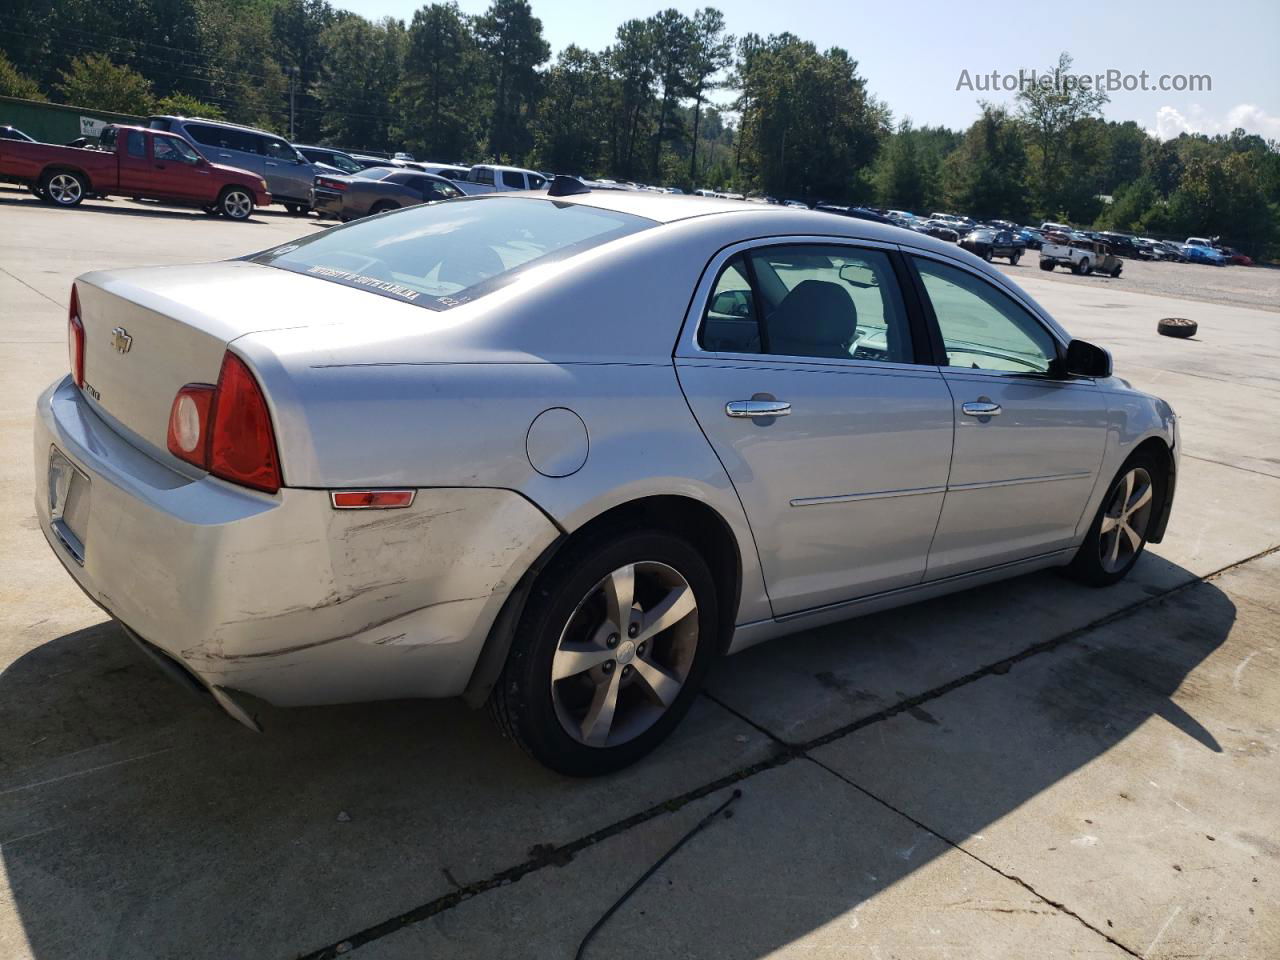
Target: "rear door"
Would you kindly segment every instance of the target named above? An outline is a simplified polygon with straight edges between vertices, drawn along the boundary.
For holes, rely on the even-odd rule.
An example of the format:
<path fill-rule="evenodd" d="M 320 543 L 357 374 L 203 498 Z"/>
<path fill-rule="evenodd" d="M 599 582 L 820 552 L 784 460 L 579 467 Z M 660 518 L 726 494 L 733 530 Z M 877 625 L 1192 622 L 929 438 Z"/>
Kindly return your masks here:
<path fill-rule="evenodd" d="M 919 255 L 913 257 L 938 352 L 946 359 L 940 370 L 955 404 L 955 439 L 947 492 L 929 557 L 927 579 L 935 579 L 1052 552 L 1070 546 L 1096 479 L 1106 443 L 1108 417 L 1105 399 L 1091 378 L 1061 378 L 1057 373 L 1066 345 L 1032 310 L 977 272 L 955 262 Z"/>
<path fill-rule="evenodd" d="M 698 290 L 675 357 L 678 377 L 692 411 L 729 474 L 750 521 L 775 615 L 784 615 L 920 582 L 947 482 L 953 427 L 950 395 L 937 368 L 917 361 L 923 327 L 913 333 L 892 247 L 870 244 L 844 244 L 820 237 L 739 245 L 723 252 L 711 263 Z"/>
<path fill-rule="evenodd" d="M 315 175 L 313 166 L 299 155 L 293 147 L 283 140 L 273 137 L 260 137 L 264 159 L 264 168 L 269 190 L 274 197 L 306 201 Z"/>

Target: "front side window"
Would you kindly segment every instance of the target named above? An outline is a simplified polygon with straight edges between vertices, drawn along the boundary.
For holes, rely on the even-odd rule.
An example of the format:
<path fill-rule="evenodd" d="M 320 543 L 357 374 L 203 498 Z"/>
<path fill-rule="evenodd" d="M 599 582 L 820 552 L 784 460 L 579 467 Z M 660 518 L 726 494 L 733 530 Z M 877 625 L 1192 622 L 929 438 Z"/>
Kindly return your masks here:
<path fill-rule="evenodd" d="M 1028 374 L 1046 373 L 1057 356 L 1057 343 L 1041 323 L 1010 297 L 986 281 L 964 270 L 924 258 L 916 258 L 915 262 L 941 332 L 947 363 L 950 367 Z"/>
<path fill-rule="evenodd" d="M 293 161 L 297 160 L 297 153 L 291 146 L 281 141 L 272 139 L 265 140 L 265 153 L 268 158 L 278 160 Z"/>
<path fill-rule="evenodd" d="M 451 199 L 457 197 L 462 196 L 462 192 L 451 184 L 433 181 L 425 193 L 425 199 L 428 201 L 434 201 Z"/>
<path fill-rule="evenodd" d="M 249 258 L 255 262 L 369 291 L 438 311 L 470 302 L 515 280 L 528 269 L 562 259 L 656 225 L 655 221 L 629 214 L 574 204 L 560 206 L 548 200 L 500 195 L 461 199 L 453 203 L 412 206 L 393 216 L 360 221 L 318 233 Z"/>
<path fill-rule="evenodd" d="M 191 146 L 180 138 L 168 136 L 154 136 L 153 151 L 154 159 L 158 161 L 166 161 L 181 162 L 193 165 L 198 162 L 199 156 Z"/>

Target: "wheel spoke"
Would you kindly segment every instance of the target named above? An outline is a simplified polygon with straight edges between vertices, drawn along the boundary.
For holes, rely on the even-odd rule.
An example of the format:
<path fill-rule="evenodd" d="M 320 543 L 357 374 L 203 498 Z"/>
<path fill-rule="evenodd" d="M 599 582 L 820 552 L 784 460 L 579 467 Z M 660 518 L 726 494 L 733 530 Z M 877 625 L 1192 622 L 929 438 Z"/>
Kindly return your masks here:
<path fill-rule="evenodd" d="M 1135 552 L 1142 546 L 1142 537 L 1137 531 L 1126 522 L 1122 522 L 1119 529 L 1126 535 L 1130 543 L 1133 552 Z M 1119 535 L 1116 540 L 1119 541 Z"/>
<path fill-rule="evenodd" d="M 638 658 L 632 663 L 637 675 L 664 707 L 668 707 L 677 697 L 682 685 L 679 679 L 655 663 Z"/>
<path fill-rule="evenodd" d="M 633 565 L 627 565 L 612 572 L 603 584 L 606 599 L 608 620 L 617 627 L 619 632 L 624 635 L 632 617 L 634 600 L 635 569 Z"/>
<path fill-rule="evenodd" d="M 641 629 L 636 638 L 637 642 L 647 640 L 674 625 L 696 610 L 696 602 L 692 589 L 685 584 L 680 584 L 669 591 L 666 596 L 643 615 Z"/>
<path fill-rule="evenodd" d="M 1099 531 L 1100 535 L 1104 535 L 1115 529 L 1119 522 L 1119 518 L 1106 513 L 1102 519 Z"/>
<path fill-rule="evenodd" d="M 600 747 L 606 744 L 611 731 L 620 683 L 621 671 L 616 670 L 606 676 L 602 682 L 597 686 L 591 703 L 582 722 L 581 731 L 583 741 L 588 745 Z"/>
<path fill-rule="evenodd" d="M 552 667 L 552 680 L 556 681 L 580 674 L 611 659 L 615 652 L 606 648 L 594 647 L 562 647 L 556 652 Z"/>
<path fill-rule="evenodd" d="M 1127 504 L 1132 494 L 1135 480 L 1135 473 L 1131 470 L 1124 476 L 1124 492 L 1121 500 L 1122 504 Z"/>
<path fill-rule="evenodd" d="M 1113 532 L 1111 546 L 1108 552 L 1108 564 L 1113 566 L 1118 562 L 1119 550 L 1121 538 L 1119 528 Z"/>
<path fill-rule="evenodd" d="M 1126 501 L 1125 514 L 1131 514 L 1139 510 L 1151 500 L 1152 494 L 1152 485 L 1148 483 L 1140 488 L 1135 494 Z"/>

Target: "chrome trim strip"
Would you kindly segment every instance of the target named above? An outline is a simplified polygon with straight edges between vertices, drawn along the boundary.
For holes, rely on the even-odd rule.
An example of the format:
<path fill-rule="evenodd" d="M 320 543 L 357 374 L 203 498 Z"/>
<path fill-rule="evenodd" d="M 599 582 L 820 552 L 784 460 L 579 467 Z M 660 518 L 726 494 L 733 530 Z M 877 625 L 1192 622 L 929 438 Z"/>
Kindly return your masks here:
<path fill-rule="evenodd" d="M 84 566 L 84 546 L 62 519 L 58 518 L 51 522 L 51 530 L 58 540 L 66 549 L 73 559 L 82 567 Z"/>
<path fill-rule="evenodd" d="M 1050 558 L 1074 554 L 1078 548 L 1070 547 L 958 574 L 931 580 L 922 580 L 916 583 L 844 601 L 840 601 L 775 617 L 775 622 L 784 623 L 826 612 L 859 605 L 946 584 L 984 576 L 993 572 L 1041 562 Z"/>
<path fill-rule="evenodd" d="M 1092 471 L 1080 471 L 1071 473 L 1020 478 L 1005 480 L 976 482 L 963 484 L 949 484 L 948 491 L 959 491 L 985 489 L 998 487 L 1051 482 L 1089 478 L 1093 476 Z"/>
<path fill-rule="evenodd" d="M 849 502 L 923 495 L 930 494 L 943 493 L 948 489 L 944 486 L 932 486 L 921 488 L 909 488 L 894 490 L 802 498 L 797 498 L 790 500 L 790 506 L 799 507 L 823 504 Z"/>

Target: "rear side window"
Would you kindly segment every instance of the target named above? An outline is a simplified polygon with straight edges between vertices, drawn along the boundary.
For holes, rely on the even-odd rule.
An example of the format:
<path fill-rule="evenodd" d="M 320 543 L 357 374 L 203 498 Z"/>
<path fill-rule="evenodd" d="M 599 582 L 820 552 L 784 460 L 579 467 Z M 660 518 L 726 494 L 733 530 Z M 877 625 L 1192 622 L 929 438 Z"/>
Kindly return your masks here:
<path fill-rule="evenodd" d="M 146 158 L 146 140 L 143 134 L 139 131 L 129 131 L 127 135 L 127 153 L 129 157 L 144 159 Z"/>
<path fill-rule="evenodd" d="M 492 168 L 482 167 L 475 167 L 470 170 L 468 174 L 468 179 L 472 182 L 491 185 L 494 184 L 494 172 Z"/>
<path fill-rule="evenodd" d="M 547 200 L 507 196 L 487 196 L 409 207 L 390 216 L 359 221 L 309 236 L 249 258 L 255 262 L 354 287 L 437 311 L 467 303 L 510 283 L 528 269 L 562 259 L 656 225 L 647 218 L 575 204 L 558 204 Z"/>
<path fill-rule="evenodd" d="M 699 339 L 704 349 L 722 352 L 756 353 L 807 358 L 912 363 L 913 353 L 905 308 L 890 258 L 882 251 L 839 245 L 780 245 L 753 249 L 730 260 L 716 282 Z"/>
<path fill-rule="evenodd" d="M 514 171 L 502 171 L 502 180 L 505 187 L 516 189 L 525 189 L 524 175 Z"/>

